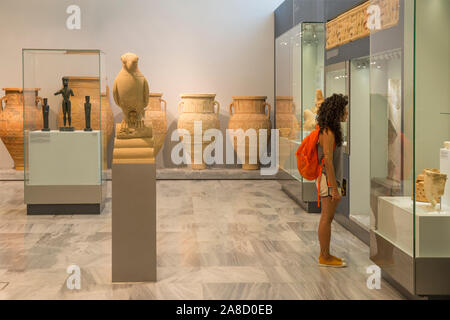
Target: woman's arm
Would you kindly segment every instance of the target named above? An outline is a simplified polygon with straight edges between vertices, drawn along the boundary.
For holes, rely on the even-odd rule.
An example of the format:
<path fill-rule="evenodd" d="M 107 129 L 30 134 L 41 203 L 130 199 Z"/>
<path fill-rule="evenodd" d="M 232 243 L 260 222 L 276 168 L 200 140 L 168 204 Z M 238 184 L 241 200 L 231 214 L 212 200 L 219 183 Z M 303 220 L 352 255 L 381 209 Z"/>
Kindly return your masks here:
<path fill-rule="evenodd" d="M 335 174 L 335 170 L 333 162 L 335 139 L 333 132 L 330 130 L 324 130 L 322 137 L 322 144 L 324 155 L 324 161 L 326 169 L 327 176 L 332 190 L 332 194 L 333 200 L 340 200 L 340 194 L 338 190 L 338 187 Z"/>

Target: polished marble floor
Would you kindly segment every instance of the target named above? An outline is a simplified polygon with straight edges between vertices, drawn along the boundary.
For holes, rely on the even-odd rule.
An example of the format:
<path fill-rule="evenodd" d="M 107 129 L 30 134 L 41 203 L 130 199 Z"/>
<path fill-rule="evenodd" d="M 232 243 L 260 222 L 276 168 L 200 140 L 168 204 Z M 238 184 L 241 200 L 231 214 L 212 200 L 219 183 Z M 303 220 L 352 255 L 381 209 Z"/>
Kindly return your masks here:
<path fill-rule="evenodd" d="M 27 216 L 23 198 L 23 181 L 0 182 L 0 299 L 258 299 L 402 299 L 401 295 L 383 280 L 381 290 L 368 290 L 366 283 L 367 279 L 366 268 L 372 264 L 368 258 L 368 247 L 338 224 L 333 225 L 332 251 L 337 255 L 345 257 L 349 265 L 347 269 L 328 269 L 315 266 L 319 248 L 316 233 L 319 216 L 307 214 L 285 195 L 277 181 L 157 181 L 158 229 L 158 283 L 111 284 L 111 198 L 108 198 L 105 209 L 100 216 Z M 68 290 L 66 283 L 68 276 L 67 267 L 74 264 L 81 268 L 81 290 Z"/>

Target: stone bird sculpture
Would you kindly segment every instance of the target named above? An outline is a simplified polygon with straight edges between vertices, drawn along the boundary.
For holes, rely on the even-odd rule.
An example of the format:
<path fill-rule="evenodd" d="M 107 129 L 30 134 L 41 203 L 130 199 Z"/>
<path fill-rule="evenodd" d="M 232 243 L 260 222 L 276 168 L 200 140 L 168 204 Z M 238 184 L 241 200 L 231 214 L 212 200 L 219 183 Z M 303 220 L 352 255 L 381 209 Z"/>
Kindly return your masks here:
<path fill-rule="evenodd" d="M 113 93 L 115 103 L 122 109 L 124 117 L 121 126 L 120 135 L 145 136 L 151 135 L 151 127 L 148 131 L 144 124 L 145 108 L 147 107 L 149 100 L 149 86 L 147 81 L 143 74 L 138 70 L 138 56 L 132 53 L 126 53 L 121 57 L 122 65 L 122 69 L 117 76 L 114 82 Z"/>

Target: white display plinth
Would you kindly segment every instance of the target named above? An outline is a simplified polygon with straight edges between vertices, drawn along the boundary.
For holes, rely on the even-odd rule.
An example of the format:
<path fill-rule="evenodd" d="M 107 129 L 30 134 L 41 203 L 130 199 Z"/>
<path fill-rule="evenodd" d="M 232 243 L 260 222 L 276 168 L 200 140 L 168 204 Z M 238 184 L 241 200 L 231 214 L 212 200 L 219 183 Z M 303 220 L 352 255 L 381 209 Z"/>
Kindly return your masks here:
<path fill-rule="evenodd" d="M 44 186 L 61 185 L 59 186 L 96 185 L 101 185 L 101 132 L 97 131 L 86 132 L 82 131 L 68 132 L 53 131 L 47 132 L 37 131 L 29 132 L 28 139 L 28 150 L 27 185 Z"/>
<path fill-rule="evenodd" d="M 416 257 L 446 257 L 450 256 L 450 207 L 444 205 L 439 212 L 439 204 L 433 209 L 429 203 L 416 202 L 416 230 L 415 234 L 416 246 Z M 410 197 L 380 197 L 378 207 L 377 233 L 385 238 L 409 255 L 413 258 L 413 236 L 414 232 L 413 215 L 413 202 Z"/>

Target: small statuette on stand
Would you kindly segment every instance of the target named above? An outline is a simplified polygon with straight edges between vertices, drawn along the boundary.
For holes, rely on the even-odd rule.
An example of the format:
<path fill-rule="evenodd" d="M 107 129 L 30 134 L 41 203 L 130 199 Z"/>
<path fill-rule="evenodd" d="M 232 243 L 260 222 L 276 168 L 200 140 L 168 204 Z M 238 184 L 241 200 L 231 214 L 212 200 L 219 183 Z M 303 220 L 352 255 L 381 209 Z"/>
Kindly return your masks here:
<path fill-rule="evenodd" d="M 54 94 L 55 96 L 61 94 L 63 97 L 62 107 L 62 111 L 64 116 L 64 127 L 60 127 L 60 131 L 74 131 L 74 127 L 71 127 L 71 107 L 70 96 L 74 96 L 73 90 L 68 87 L 69 80 L 67 77 L 63 77 L 62 80 L 63 84 L 63 88 L 59 91 Z M 68 128 L 66 125 L 67 121 L 68 123 Z"/>
<path fill-rule="evenodd" d="M 86 128 L 83 130 L 87 132 L 88 132 L 92 131 L 91 124 L 91 109 L 90 96 L 86 96 L 85 99 L 84 110 L 85 108 L 85 116 Z"/>
<path fill-rule="evenodd" d="M 43 131 L 47 132 L 50 131 L 49 126 L 49 110 L 48 99 L 44 97 L 42 106 L 43 122 L 43 127 L 42 131 Z"/>

